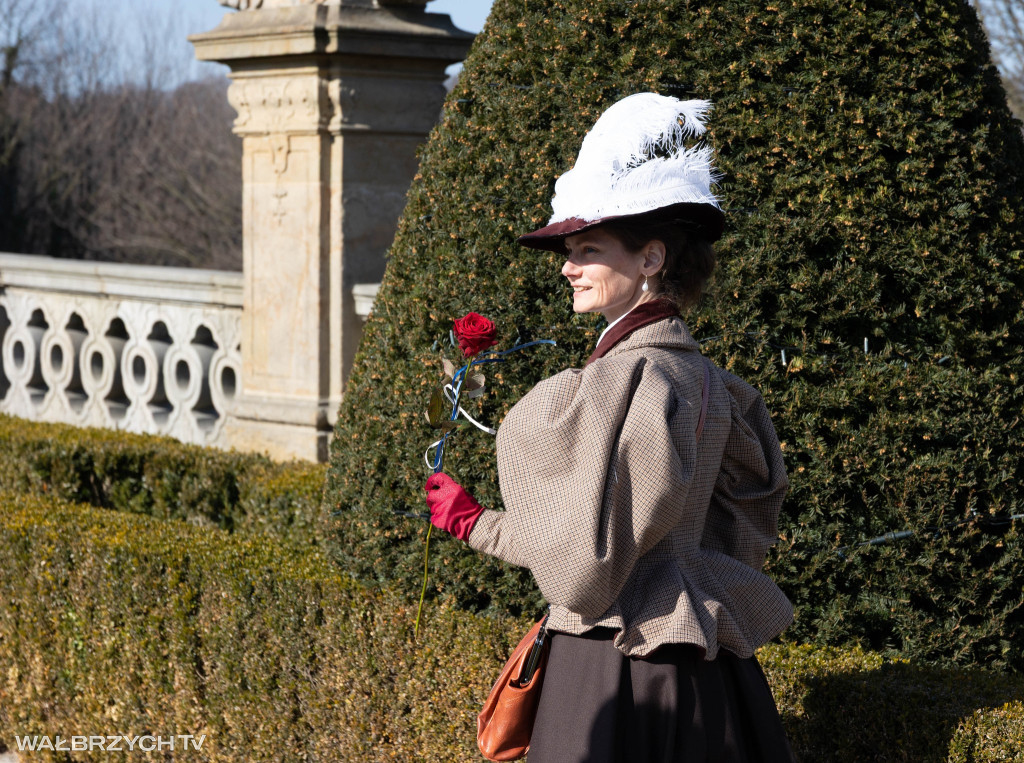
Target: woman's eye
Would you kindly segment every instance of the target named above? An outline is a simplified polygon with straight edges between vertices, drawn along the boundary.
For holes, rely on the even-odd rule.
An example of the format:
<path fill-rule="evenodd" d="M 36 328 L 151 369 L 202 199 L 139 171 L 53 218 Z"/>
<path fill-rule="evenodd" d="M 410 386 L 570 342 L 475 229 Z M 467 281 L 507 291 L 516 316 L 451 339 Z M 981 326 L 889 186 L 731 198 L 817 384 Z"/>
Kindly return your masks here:
<path fill-rule="evenodd" d="M 569 250 L 569 257 L 585 257 L 601 253 L 596 246 L 587 245 L 583 245 L 576 249 Z"/>

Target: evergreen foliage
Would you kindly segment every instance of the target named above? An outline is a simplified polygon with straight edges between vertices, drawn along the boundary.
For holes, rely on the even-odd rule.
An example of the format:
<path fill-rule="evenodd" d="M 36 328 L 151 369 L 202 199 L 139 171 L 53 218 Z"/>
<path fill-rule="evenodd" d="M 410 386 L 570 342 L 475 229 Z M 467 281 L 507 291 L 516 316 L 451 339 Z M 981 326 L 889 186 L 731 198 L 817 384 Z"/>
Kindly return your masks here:
<path fill-rule="evenodd" d="M 769 569 L 797 606 L 791 638 L 864 646 L 939 661 L 1024 668 L 1024 604 L 1021 527 L 1024 436 L 1022 288 L 1024 284 L 1024 143 L 1009 110 L 976 15 L 963 0 L 913 0 L 909 2 L 810 0 L 631 3 L 620 0 L 497 0 L 421 160 L 336 427 L 325 502 L 340 564 L 366 579 L 393 580 L 417 594 L 426 524 L 396 512 L 422 512 L 423 452 L 434 437 L 421 414 L 440 375 L 440 355 L 458 357 L 443 341 L 454 319 L 472 309 L 496 320 L 504 348 L 520 338 L 554 338 L 560 346 L 521 355 L 489 375 L 488 392 L 469 412 L 493 424 L 539 379 L 585 360 L 601 326 L 595 316 L 574 316 L 557 256 L 520 249 L 514 238 L 546 221 L 554 177 L 570 167 L 587 128 L 617 98 L 643 90 L 712 100 L 711 139 L 717 149 L 727 226 L 710 292 L 687 320 L 710 358 L 762 389 L 784 447 L 792 484 Z M 453 540 L 439 538 L 433 546 L 431 581 L 475 608 L 531 609 L 539 603 L 528 574 L 480 557 Z M 491 508 L 501 508 L 491 439 L 469 428 L 452 440 L 445 469 Z M 891 531 L 913 534 L 873 546 L 861 543 Z"/>

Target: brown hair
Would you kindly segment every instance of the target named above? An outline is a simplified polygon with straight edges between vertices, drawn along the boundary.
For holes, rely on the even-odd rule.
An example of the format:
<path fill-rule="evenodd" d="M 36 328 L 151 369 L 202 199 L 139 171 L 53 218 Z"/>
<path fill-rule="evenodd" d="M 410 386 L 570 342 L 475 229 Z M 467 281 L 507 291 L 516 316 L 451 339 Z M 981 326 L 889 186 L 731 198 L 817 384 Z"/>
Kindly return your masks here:
<path fill-rule="evenodd" d="M 638 218 L 605 222 L 601 227 L 620 241 L 629 252 L 639 253 L 649 241 L 658 240 L 664 244 L 666 252 L 665 262 L 659 273 L 659 295 L 674 301 L 682 311 L 697 303 L 714 269 L 716 262 L 713 245 L 692 222 L 684 220 L 653 221 Z"/>

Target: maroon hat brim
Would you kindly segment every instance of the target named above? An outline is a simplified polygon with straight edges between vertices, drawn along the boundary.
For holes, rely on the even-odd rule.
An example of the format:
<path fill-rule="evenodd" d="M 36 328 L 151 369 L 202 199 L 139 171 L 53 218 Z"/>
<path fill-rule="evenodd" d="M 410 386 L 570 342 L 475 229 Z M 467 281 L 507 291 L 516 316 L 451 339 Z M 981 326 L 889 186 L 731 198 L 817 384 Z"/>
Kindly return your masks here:
<path fill-rule="evenodd" d="M 696 225 L 707 239 L 712 242 L 717 241 L 722 235 L 724 228 L 724 215 L 721 210 L 711 204 L 693 203 L 678 203 L 657 210 L 630 215 L 615 215 L 588 221 L 578 218 L 569 218 L 563 221 L 550 224 L 518 238 L 518 242 L 525 247 L 565 254 L 567 250 L 564 242 L 566 237 L 587 231 L 610 222 L 621 221 L 647 221 L 651 223 L 657 223 L 675 220 L 692 225 Z"/>

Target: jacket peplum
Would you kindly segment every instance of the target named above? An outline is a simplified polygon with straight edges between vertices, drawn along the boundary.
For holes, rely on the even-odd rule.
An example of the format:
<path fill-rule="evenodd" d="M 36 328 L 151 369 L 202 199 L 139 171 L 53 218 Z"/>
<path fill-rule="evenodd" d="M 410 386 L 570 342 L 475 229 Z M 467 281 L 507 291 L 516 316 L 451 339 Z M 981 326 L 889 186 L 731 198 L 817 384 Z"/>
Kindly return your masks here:
<path fill-rule="evenodd" d="M 762 570 L 767 550 L 776 541 L 778 513 L 788 485 L 778 439 L 760 393 L 737 377 L 710 364 L 680 318 L 670 317 L 640 327 L 583 369 L 569 369 L 540 382 L 509 411 L 497 434 L 498 471 L 505 511 L 483 511 L 468 541 L 477 550 L 530 569 L 551 607 L 550 629 L 578 635 L 600 626 L 615 629 L 614 645 L 627 656 L 646 657 L 664 644 L 696 644 L 710 661 L 723 649 L 745 658 L 791 623 L 793 610 L 787 598 Z M 710 370 L 707 411 L 699 443 L 696 432 L 707 363 Z"/>

